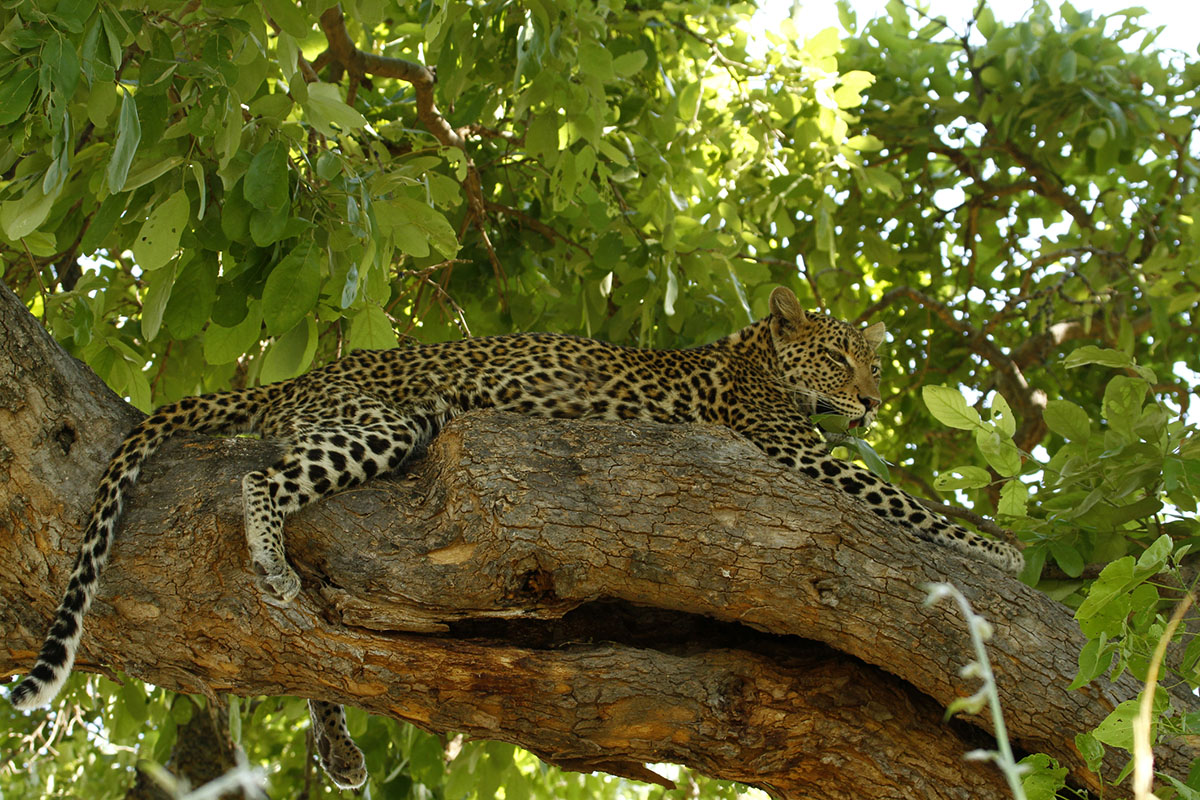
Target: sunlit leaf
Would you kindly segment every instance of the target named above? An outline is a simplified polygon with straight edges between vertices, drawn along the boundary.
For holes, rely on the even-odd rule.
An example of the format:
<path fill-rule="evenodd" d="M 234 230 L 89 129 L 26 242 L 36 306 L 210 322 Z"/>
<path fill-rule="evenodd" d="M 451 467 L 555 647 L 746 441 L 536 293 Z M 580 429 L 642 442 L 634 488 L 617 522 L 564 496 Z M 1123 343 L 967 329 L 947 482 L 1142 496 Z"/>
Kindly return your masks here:
<path fill-rule="evenodd" d="M 982 429 L 982 421 L 977 411 L 969 406 L 959 391 L 943 386 L 927 385 L 922 388 L 922 397 L 931 414 L 940 422 L 950 427 L 967 430 Z"/>

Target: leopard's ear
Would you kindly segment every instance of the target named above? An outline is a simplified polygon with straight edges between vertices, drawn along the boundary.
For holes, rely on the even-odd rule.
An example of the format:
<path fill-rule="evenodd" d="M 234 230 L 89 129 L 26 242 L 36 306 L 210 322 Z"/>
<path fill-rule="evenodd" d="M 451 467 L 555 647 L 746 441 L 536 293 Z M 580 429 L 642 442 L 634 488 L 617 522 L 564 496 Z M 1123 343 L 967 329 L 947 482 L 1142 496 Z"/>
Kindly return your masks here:
<path fill-rule="evenodd" d="M 769 305 L 772 321 L 782 323 L 781 327 L 788 329 L 795 329 L 807 322 L 807 317 L 794 293 L 790 289 L 781 286 L 774 289 L 769 298 Z"/>
<path fill-rule="evenodd" d="M 874 349 L 876 349 L 883 343 L 886 333 L 884 322 L 878 322 L 863 330 L 862 334 L 868 343 Z"/>

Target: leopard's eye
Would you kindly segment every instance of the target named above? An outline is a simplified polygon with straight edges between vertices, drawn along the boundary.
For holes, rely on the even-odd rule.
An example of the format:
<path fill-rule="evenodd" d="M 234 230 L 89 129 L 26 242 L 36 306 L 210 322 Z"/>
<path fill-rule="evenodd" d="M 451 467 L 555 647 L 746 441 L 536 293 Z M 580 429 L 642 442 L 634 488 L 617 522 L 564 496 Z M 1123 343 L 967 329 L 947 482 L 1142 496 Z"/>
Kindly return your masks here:
<path fill-rule="evenodd" d="M 826 356 L 836 363 L 845 366 L 849 366 L 849 362 L 844 354 L 831 348 L 825 348 L 825 352 Z"/>
<path fill-rule="evenodd" d="M 871 372 L 872 376 L 878 379 L 881 375 L 881 369 L 879 365 L 872 364 L 871 368 Z"/>

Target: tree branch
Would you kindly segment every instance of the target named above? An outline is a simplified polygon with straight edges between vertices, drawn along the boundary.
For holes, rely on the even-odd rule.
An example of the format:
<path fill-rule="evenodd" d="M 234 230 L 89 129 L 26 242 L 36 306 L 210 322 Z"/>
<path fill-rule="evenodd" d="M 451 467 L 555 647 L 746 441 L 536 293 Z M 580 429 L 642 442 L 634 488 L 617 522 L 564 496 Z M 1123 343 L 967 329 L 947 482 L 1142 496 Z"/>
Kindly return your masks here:
<path fill-rule="evenodd" d="M 295 606 L 265 605 L 247 565 L 239 495 L 240 476 L 274 459 L 272 444 L 249 440 L 188 439 L 171 444 L 150 462 L 136 490 L 83 640 L 80 669 L 124 671 L 165 687 L 200 693 L 291 694 L 345 702 L 426 727 L 518 743 L 556 764 L 633 775 L 647 762 L 676 761 L 787 796 L 864 797 L 874 787 L 893 796 L 1004 797 L 1003 786 L 991 765 L 961 763 L 961 752 L 980 746 L 970 728 L 939 722 L 940 708 L 977 687 L 958 673 L 972 652 L 963 623 L 950 608 L 923 607 L 924 584 L 950 578 L 995 627 L 992 654 L 1011 733 L 1020 748 L 1053 754 L 1088 789 L 1100 786 L 1074 748 L 1073 735 L 1094 726 L 1139 687 L 1130 676 L 1066 692 L 1083 639 L 1067 609 L 991 568 L 892 530 L 852 499 L 780 469 L 722 428 L 545 420 L 486 412 L 456 420 L 407 474 L 340 494 L 288 519 L 289 552 L 306 585 Z M 28 669 L 70 568 L 90 490 L 133 414 L 88 372 L 60 351 L 8 291 L 0 289 L 0 441 L 10 454 L 0 550 L 0 673 Z M 1158 747 L 1157 764 L 1174 775 L 1185 776 L 1192 753 L 1183 742 Z M 1113 780 L 1124 760 L 1112 750 L 1103 770 Z M 986 730 L 987 720 L 970 716 L 962 721 Z"/>
<path fill-rule="evenodd" d="M 485 206 L 488 210 L 511 216 L 517 219 L 521 224 L 538 233 L 548 240 L 552 241 L 557 239 L 578 250 L 583 254 L 591 258 L 590 250 L 539 220 L 520 210 L 497 202 L 488 201 Z"/>

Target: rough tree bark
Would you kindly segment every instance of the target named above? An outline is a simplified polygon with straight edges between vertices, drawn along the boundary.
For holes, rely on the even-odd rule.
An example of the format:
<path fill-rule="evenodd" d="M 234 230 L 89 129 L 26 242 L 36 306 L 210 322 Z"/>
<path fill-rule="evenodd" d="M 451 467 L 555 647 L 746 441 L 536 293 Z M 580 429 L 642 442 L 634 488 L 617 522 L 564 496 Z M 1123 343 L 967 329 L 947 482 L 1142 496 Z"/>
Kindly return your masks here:
<path fill-rule="evenodd" d="M 457 419 L 407 473 L 342 493 L 288 520 L 288 547 L 306 589 L 289 609 L 266 605 L 253 584 L 242 534 L 239 476 L 273 459 L 271 443 L 189 437 L 167 446 L 142 474 L 89 621 L 77 668 L 108 673 L 117 669 L 167 688 L 196 693 L 287 694 L 341 701 L 425 727 L 516 743 L 561 766 L 647 778 L 646 762 L 674 761 L 790 797 L 1005 797 L 1008 793 L 993 766 L 962 761 L 963 752 L 990 744 L 981 716 L 942 723 L 943 706 L 977 688 L 957 672 L 972 656 L 963 621 L 949 605 L 923 607 L 923 583 L 952 580 L 997 628 L 991 651 L 1013 739 L 1019 747 L 1056 756 L 1080 786 L 1098 787 L 1071 742 L 1139 688 L 1129 678 L 1065 692 L 1082 639 L 1067 609 L 995 570 L 892 530 L 851 499 L 768 464 L 753 447 L 722 429 L 542 420 L 484 412 Z M 0 286 L 0 631 L 0 673 L 17 674 L 30 666 L 70 568 L 93 485 L 135 413 L 53 343 L 7 290 Z M 1193 754 L 1180 744 L 1157 748 L 1159 767 L 1183 776 Z M 1103 769 L 1111 780 L 1124 764 L 1114 755 Z"/>

